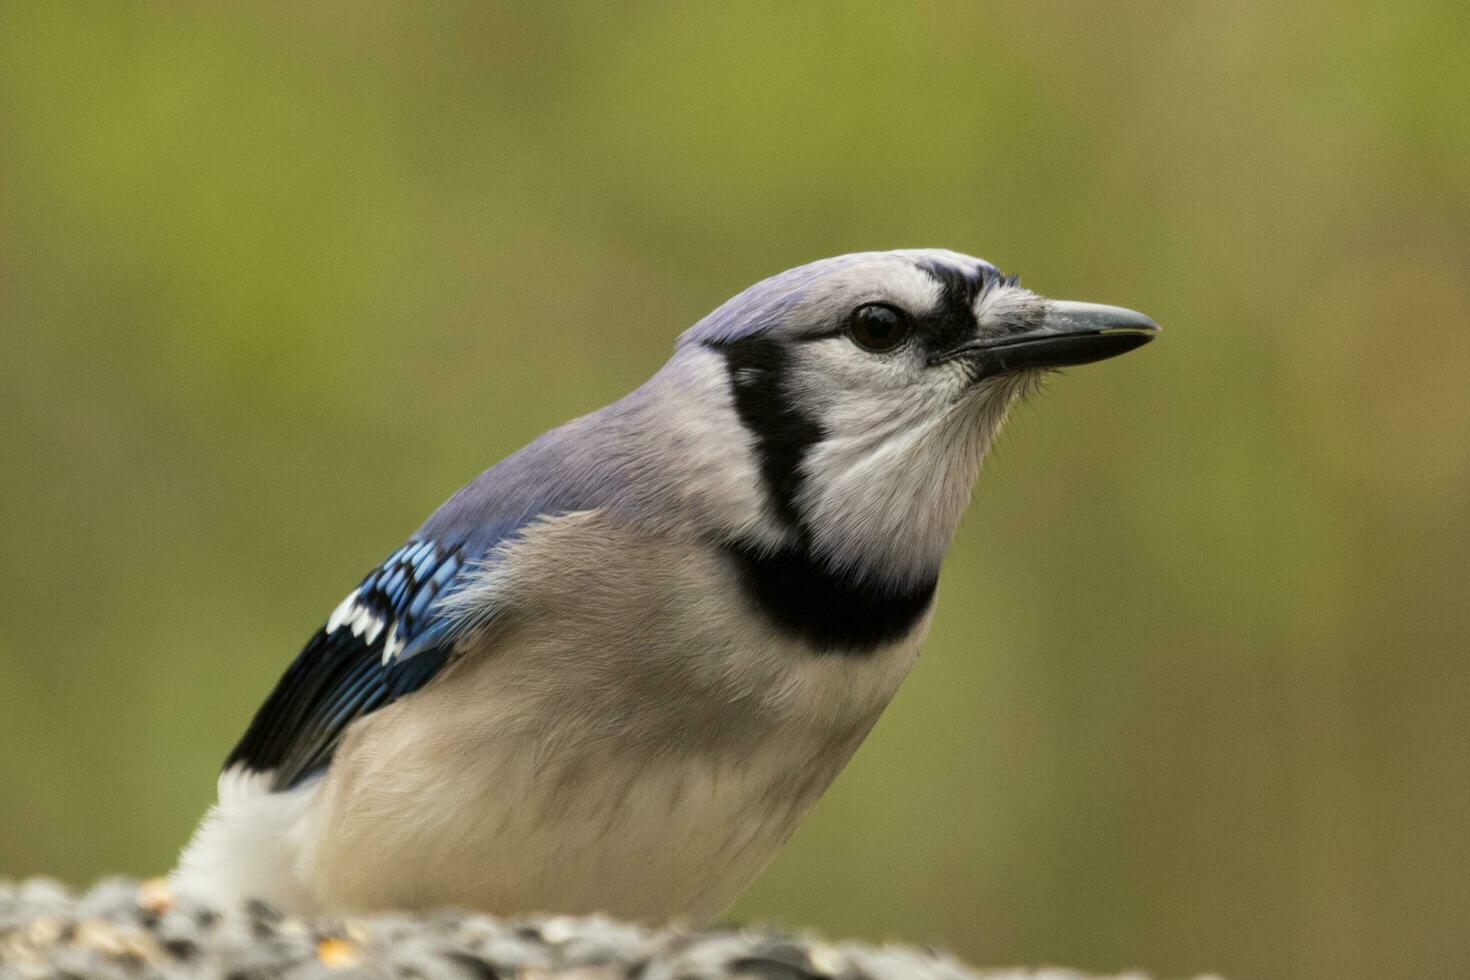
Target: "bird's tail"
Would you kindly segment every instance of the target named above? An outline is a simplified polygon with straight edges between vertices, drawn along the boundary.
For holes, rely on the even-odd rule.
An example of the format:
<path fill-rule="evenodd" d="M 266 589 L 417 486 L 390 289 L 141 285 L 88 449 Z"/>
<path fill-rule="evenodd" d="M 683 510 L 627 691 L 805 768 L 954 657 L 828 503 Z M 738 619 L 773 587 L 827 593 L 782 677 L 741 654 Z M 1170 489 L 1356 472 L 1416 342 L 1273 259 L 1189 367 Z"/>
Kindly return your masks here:
<path fill-rule="evenodd" d="M 238 908 L 251 899 L 262 900 L 284 913 L 308 916 L 315 913 L 315 903 L 298 868 L 307 813 L 319 787 L 319 779 L 278 793 L 270 790 L 271 773 L 250 772 L 238 766 L 221 773 L 218 784 L 218 801 L 205 815 L 170 876 L 175 889 L 219 908 Z"/>

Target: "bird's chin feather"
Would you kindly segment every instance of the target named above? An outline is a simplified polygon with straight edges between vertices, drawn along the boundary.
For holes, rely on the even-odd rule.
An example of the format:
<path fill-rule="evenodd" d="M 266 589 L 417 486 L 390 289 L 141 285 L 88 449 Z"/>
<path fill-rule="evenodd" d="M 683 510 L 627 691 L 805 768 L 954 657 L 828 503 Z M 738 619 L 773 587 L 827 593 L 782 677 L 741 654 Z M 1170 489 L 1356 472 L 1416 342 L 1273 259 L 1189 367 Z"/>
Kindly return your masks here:
<path fill-rule="evenodd" d="M 1037 387 L 1041 372 L 1028 371 L 985 379 L 938 404 L 916 405 L 912 414 L 885 419 L 866 433 L 853 435 L 844 444 L 819 446 L 812 461 L 811 495 L 802 502 L 815 530 L 815 546 L 835 567 L 863 575 L 882 574 L 901 586 L 936 574 L 967 507 L 982 464 L 1016 400 Z"/>

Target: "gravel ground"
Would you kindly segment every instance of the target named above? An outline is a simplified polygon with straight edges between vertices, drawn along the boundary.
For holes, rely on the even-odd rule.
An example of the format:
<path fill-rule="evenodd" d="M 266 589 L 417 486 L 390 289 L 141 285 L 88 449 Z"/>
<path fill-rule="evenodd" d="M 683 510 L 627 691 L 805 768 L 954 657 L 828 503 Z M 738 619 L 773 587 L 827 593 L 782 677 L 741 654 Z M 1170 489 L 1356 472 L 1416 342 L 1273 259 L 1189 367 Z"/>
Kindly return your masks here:
<path fill-rule="evenodd" d="M 0 885 L 0 978 L 218 978 L 226 980 L 394 977 L 457 980 L 688 980 L 737 976 L 754 980 L 977 980 L 1079 980 L 1083 975 L 1063 969 L 976 971 L 932 950 L 829 942 L 765 929 L 715 929 L 701 932 L 649 931 L 603 918 L 550 918 L 505 920 L 458 911 L 302 921 L 257 904 L 237 913 L 210 909 L 174 895 L 165 881 L 106 880 L 80 895 L 46 878 Z"/>

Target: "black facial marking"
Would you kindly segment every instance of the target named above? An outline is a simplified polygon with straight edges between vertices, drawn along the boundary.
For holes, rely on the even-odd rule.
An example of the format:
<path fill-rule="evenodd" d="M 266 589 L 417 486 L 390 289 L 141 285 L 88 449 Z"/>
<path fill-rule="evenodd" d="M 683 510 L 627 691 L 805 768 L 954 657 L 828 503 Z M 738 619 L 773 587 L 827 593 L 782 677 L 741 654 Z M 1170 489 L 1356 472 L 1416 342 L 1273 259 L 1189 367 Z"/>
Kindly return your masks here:
<path fill-rule="evenodd" d="M 762 476 L 767 486 L 773 511 L 782 524 L 791 529 L 799 529 L 800 519 L 795 502 L 803 478 L 800 467 L 808 450 L 824 436 L 820 424 L 797 406 L 786 384 L 791 358 L 786 348 L 774 339 L 758 336 L 735 341 L 720 348 L 726 359 L 734 395 L 735 408 L 742 422 L 755 438 Z"/>
<path fill-rule="evenodd" d="M 933 261 L 918 262 L 918 267 L 941 286 L 941 301 L 934 310 L 923 317 L 917 335 L 926 352 L 930 354 L 951 349 L 973 336 L 977 328 L 974 305 L 979 293 L 988 286 L 985 268 L 978 266 L 964 266 Z"/>
<path fill-rule="evenodd" d="M 789 547 L 768 555 L 746 544 L 730 543 L 724 547 L 735 563 L 743 590 L 782 631 L 802 638 L 817 651 L 858 657 L 904 636 L 931 605 L 937 584 L 937 575 L 918 584 L 897 590 L 839 575 L 812 556 L 807 545 Z"/>
<path fill-rule="evenodd" d="M 898 590 L 836 574 L 812 555 L 809 532 L 795 503 L 803 480 L 801 465 L 806 453 L 824 436 L 821 426 L 797 405 L 788 386 L 790 354 L 780 341 L 765 337 L 749 337 L 721 347 L 731 379 L 736 412 L 753 437 L 774 516 L 792 533 L 792 542 L 773 554 L 744 542 L 726 542 L 723 546 L 736 567 L 741 586 L 750 600 L 782 631 L 804 639 L 816 652 L 861 655 L 902 636 L 930 606 L 937 579 Z"/>
<path fill-rule="evenodd" d="M 799 406 L 789 385 L 790 353 L 782 341 L 759 335 L 713 346 L 726 358 L 737 414 L 754 439 L 773 514 L 792 534 L 789 543 L 772 553 L 742 541 L 722 543 L 736 568 L 743 591 L 778 629 L 805 640 L 816 652 L 861 656 L 898 639 L 910 631 L 932 604 L 937 583 L 937 572 L 916 584 L 901 586 L 839 574 L 812 553 L 811 536 L 796 502 L 803 482 L 802 463 L 809 450 L 825 436 L 819 422 Z M 913 334 L 925 353 L 950 350 L 974 336 L 977 327 L 973 305 L 983 289 L 1010 282 L 986 267 L 924 261 L 918 266 L 941 286 L 941 300 L 935 309 L 918 315 Z M 810 340 L 831 334 L 811 334 Z"/>

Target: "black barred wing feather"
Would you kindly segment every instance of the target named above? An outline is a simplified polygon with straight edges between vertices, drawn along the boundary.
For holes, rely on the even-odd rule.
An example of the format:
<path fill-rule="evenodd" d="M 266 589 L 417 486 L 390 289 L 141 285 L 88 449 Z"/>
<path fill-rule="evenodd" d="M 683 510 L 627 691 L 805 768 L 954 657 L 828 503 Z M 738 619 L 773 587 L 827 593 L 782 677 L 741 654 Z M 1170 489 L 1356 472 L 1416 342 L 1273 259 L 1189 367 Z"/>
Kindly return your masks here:
<path fill-rule="evenodd" d="M 448 660 L 451 624 L 438 614 L 434 604 L 455 589 L 467 566 L 461 544 L 415 538 L 379 566 L 344 600 L 296 658 L 257 714 L 224 766 L 271 774 L 272 789 L 289 789 L 325 769 L 349 723 L 422 687 Z"/>

